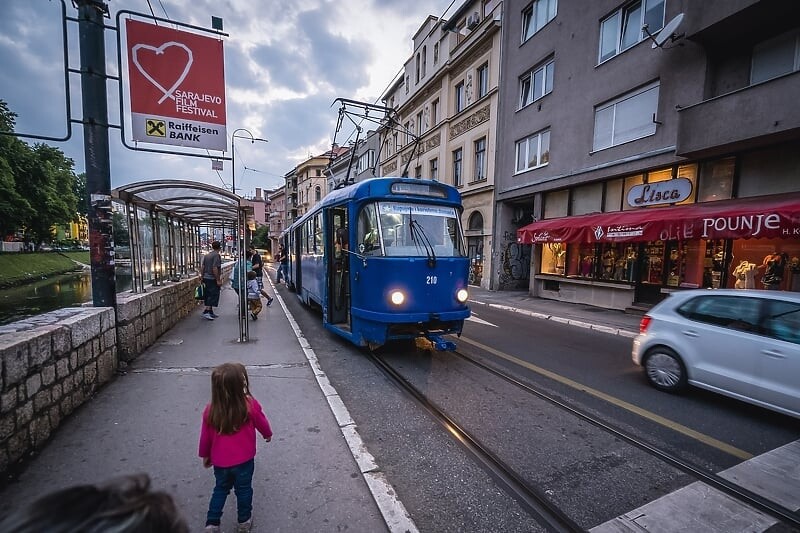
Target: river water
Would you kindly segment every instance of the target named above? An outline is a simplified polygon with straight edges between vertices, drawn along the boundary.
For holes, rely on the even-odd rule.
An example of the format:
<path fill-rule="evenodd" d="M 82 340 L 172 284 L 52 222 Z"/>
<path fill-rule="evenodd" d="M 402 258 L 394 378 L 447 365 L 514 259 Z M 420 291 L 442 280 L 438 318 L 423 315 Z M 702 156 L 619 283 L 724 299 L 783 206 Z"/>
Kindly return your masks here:
<path fill-rule="evenodd" d="M 66 274 L 54 276 L 31 283 L 7 289 L 0 289 L 0 325 L 7 324 L 18 320 L 66 307 L 79 305 L 92 300 L 91 274 L 89 269 Z M 119 268 L 116 275 L 117 293 L 131 289 L 130 273 L 121 273 Z"/>

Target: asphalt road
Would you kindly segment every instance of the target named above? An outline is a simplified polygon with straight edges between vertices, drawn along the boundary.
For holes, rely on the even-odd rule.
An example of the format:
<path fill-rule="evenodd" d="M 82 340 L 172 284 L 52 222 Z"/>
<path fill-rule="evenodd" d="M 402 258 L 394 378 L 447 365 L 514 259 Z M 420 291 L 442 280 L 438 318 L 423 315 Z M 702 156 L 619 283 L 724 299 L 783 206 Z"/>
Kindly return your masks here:
<path fill-rule="evenodd" d="M 698 390 L 675 397 L 652 389 L 630 359 L 630 339 L 484 307 L 473 308 L 477 319 L 467 322 L 458 350 L 479 357 L 556 397 L 710 470 L 715 472 L 799 438 L 800 425 L 793 419 Z M 387 356 L 416 386 L 497 451 L 527 479 L 539 485 L 586 529 L 692 482 L 693 480 L 557 407 L 524 392 L 449 353 L 390 352 Z M 319 314 L 302 307 L 284 287 L 280 289 L 331 381 L 350 410 L 368 449 L 376 458 L 421 531 L 537 531 L 541 528 L 420 408 L 389 383 L 361 352 L 322 328 Z"/>

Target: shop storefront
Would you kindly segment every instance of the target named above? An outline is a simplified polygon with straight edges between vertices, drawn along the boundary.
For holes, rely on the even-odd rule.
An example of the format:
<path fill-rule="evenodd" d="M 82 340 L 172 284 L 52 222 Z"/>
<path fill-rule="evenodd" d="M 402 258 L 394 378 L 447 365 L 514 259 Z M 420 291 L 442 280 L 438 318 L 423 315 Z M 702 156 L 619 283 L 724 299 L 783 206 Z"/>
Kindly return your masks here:
<path fill-rule="evenodd" d="M 709 288 L 766 289 L 800 291 L 800 192 L 695 203 L 692 180 L 677 178 L 672 179 L 637 183 L 625 188 L 624 207 L 620 211 L 552 218 L 534 222 L 517 230 L 518 243 L 535 245 L 533 282 L 535 294 L 543 297 L 623 309 L 635 304 L 651 305 L 661 300 L 671 291 L 693 288 Z"/>

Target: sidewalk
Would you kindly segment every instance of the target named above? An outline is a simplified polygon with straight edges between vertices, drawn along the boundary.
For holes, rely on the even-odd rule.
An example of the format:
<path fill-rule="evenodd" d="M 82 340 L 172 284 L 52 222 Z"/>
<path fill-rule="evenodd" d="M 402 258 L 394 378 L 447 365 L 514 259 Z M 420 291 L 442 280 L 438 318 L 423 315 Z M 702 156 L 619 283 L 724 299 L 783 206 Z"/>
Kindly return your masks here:
<path fill-rule="evenodd" d="M 482 304 L 497 308 L 524 314 L 533 318 L 543 320 L 551 320 L 570 324 L 577 327 L 588 328 L 628 337 L 632 337 L 638 334 L 641 315 L 632 314 L 583 304 L 576 304 L 531 297 L 526 290 L 504 291 L 491 291 L 475 286 L 469 286 L 469 303 L 474 313 L 479 314 Z"/>
<path fill-rule="evenodd" d="M 148 472 L 155 488 L 170 491 L 193 531 L 202 530 L 213 481 L 212 473 L 202 467 L 197 451 L 201 412 L 210 398 L 210 373 L 214 366 L 227 361 L 240 361 L 247 366 L 253 394 L 262 404 L 275 432 L 271 444 L 259 440 L 254 481 L 254 530 L 281 532 L 348 530 L 356 532 L 416 531 L 416 527 L 360 440 L 356 427 L 278 293 L 267 283 L 266 290 L 276 297 L 274 305 L 265 308 L 257 321 L 250 321 L 250 343 L 238 344 L 237 297 L 227 285 L 223 291 L 217 319 L 212 322 L 201 318 L 202 305 L 140 356 L 118 377 L 66 421 L 38 457 L 33 458 L 21 477 L 0 493 L 0 499 L 11 509 L 53 490 L 77 484 L 99 482 L 119 475 Z M 477 315 L 484 304 L 528 315 L 535 319 L 554 320 L 628 336 L 638 331 L 639 316 L 587 306 L 531 298 L 526 291 L 491 291 L 470 286 L 470 304 Z M 234 494 L 230 494 L 223 518 L 223 531 L 233 530 L 236 518 Z"/>

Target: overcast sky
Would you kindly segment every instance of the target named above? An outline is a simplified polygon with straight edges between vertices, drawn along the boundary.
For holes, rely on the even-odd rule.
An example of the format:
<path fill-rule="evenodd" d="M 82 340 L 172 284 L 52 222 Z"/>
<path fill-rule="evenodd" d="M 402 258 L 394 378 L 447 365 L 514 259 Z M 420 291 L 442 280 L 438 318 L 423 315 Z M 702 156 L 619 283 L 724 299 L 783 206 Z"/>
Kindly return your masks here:
<path fill-rule="evenodd" d="M 253 144 L 238 138 L 236 142 L 236 187 L 239 194 L 252 195 L 256 187 L 273 188 L 282 183 L 282 176 L 310 155 L 320 154 L 330 148 L 337 117 L 337 106 L 331 107 L 336 97 L 375 102 L 412 54 L 412 37 L 428 15 L 449 17 L 461 4 L 462 0 L 295 0 L 288 2 L 267 0 L 149 0 L 109 0 L 111 15 L 107 25 L 115 25 L 119 9 L 149 14 L 151 5 L 156 16 L 208 28 L 214 15 L 222 18 L 227 36 L 224 42 L 228 134 L 241 127 L 270 142 Z M 18 116 L 16 131 L 54 137 L 66 135 L 65 89 L 61 35 L 60 0 L 2 0 L 0 7 L 0 96 Z M 220 173 L 214 172 L 208 159 L 132 151 L 122 146 L 119 130 L 110 130 L 111 188 L 133 182 L 157 179 L 187 179 L 230 188 L 232 166 L 228 160 Z M 45 141 L 61 149 L 75 161 L 76 173 L 84 170 L 83 128 L 77 123 L 68 142 Z M 80 68 L 77 23 L 68 23 L 69 67 Z M 108 30 L 106 34 L 106 55 L 109 74 L 118 74 L 116 32 Z M 118 83 L 108 81 L 109 122 L 120 124 Z M 79 76 L 70 74 L 72 118 L 82 118 Z M 77 17 L 77 11 L 69 0 L 65 0 L 67 16 Z M 346 140 L 349 131 L 338 134 L 337 141 Z M 169 146 L 142 144 L 150 148 L 163 149 Z"/>

